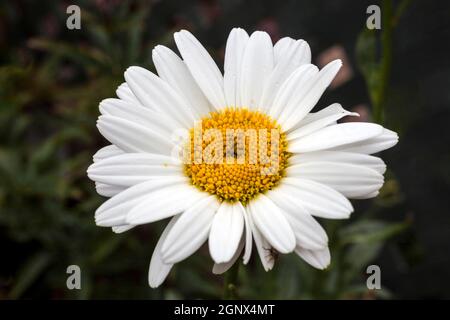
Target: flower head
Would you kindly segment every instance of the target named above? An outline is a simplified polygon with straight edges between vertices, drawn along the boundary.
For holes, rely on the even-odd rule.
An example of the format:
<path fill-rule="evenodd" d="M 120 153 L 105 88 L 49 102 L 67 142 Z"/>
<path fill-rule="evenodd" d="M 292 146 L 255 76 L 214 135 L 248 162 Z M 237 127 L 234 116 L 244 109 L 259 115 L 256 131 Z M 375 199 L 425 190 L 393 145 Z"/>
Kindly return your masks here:
<path fill-rule="evenodd" d="M 223 76 L 208 53 L 193 35 L 185 30 L 175 33 L 174 38 L 182 58 L 166 47 L 158 46 L 153 50 L 153 59 L 158 75 L 139 67 L 129 67 L 125 73 L 125 81 L 117 90 L 118 98 L 101 101 L 97 128 L 111 144 L 99 150 L 94 156 L 94 163 L 88 168 L 88 175 L 95 182 L 98 193 L 111 198 L 99 207 L 94 217 L 99 226 L 112 227 L 114 232 L 123 232 L 137 226 L 171 217 L 155 248 L 150 264 L 149 285 L 156 288 L 163 282 L 173 265 L 191 255 L 207 241 L 214 262 L 213 273 L 222 273 L 232 266 L 242 254 L 244 265 L 249 261 L 254 243 L 264 268 L 271 270 L 277 254 L 294 252 L 311 265 L 320 269 L 326 268 L 330 262 L 327 234 L 314 217 L 337 219 L 348 218 L 353 210 L 348 198 L 361 199 L 375 197 L 383 184 L 384 163 L 380 158 L 370 155 L 391 147 L 398 142 L 397 134 L 376 124 L 359 122 L 337 123 L 342 117 L 358 115 L 347 111 L 336 103 L 316 112 L 312 110 L 341 67 L 341 60 L 333 61 L 320 70 L 311 63 L 310 49 L 306 41 L 283 38 L 273 45 L 267 33 L 256 31 L 250 36 L 242 29 L 234 28 L 227 39 Z"/>

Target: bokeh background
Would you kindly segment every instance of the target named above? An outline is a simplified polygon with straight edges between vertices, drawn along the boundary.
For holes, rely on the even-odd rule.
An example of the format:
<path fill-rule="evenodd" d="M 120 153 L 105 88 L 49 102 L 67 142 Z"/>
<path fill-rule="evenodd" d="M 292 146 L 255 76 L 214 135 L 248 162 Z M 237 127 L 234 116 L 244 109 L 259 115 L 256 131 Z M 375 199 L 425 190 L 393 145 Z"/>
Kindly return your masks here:
<path fill-rule="evenodd" d="M 272 272 L 264 273 L 258 258 L 254 256 L 249 266 L 239 269 L 238 298 L 303 299 L 343 299 L 450 298 L 450 78 L 450 55 L 446 47 L 450 39 L 450 4 L 446 1 L 382 1 L 244 0 L 76 1 L 15 1 L 0 1 L 0 299 L 38 298 L 42 299 L 167 298 L 221 298 L 223 291 L 223 277 L 211 274 L 212 262 L 206 248 L 175 267 L 164 284 L 156 291 L 147 286 L 147 269 L 154 246 L 166 221 L 137 228 L 118 236 L 109 229 L 94 226 L 94 211 L 105 199 L 97 195 L 85 172 L 95 151 L 107 143 L 95 128 L 99 102 L 106 97 L 112 97 L 128 65 L 138 65 L 154 70 L 150 52 L 157 43 L 174 48 L 172 33 L 182 28 L 190 29 L 207 48 L 218 64 L 222 65 L 226 38 L 232 27 L 239 26 L 250 32 L 257 29 L 268 31 L 274 41 L 284 36 L 306 39 L 312 48 L 314 62 L 320 66 L 337 57 L 343 59 L 345 67 L 316 107 L 320 108 L 339 101 L 345 108 L 359 112 L 363 121 L 376 121 L 400 133 L 400 144 L 382 154 L 389 168 L 381 194 L 377 199 L 354 202 L 355 212 L 349 221 L 321 221 L 330 234 L 332 265 L 325 271 L 314 270 L 294 255 L 280 256 Z M 382 6 L 382 30 L 366 30 L 366 9 L 371 3 Z M 377 263 L 381 269 L 382 290 L 369 291 L 366 286 L 366 266 Z M 82 290 L 66 289 L 66 267 L 73 264 L 80 265 L 82 272 Z M 81 7 L 81 30 L 68 30 L 66 9 L 72 3 Z"/>

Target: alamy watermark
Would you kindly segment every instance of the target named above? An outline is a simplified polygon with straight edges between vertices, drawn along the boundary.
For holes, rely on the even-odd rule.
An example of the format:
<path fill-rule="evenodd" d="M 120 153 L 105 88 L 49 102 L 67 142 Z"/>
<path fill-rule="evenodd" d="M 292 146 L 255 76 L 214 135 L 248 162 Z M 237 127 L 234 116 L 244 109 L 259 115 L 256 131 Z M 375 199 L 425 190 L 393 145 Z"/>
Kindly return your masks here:
<path fill-rule="evenodd" d="M 81 10 L 79 6 L 77 5 L 71 5 L 66 8 L 66 13 L 70 15 L 68 17 L 66 20 L 66 27 L 70 30 L 80 30 L 81 28 Z"/>
<path fill-rule="evenodd" d="M 381 288 L 381 270 L 379 266 L 377 265 L 369 265 L 366 270 L 366 274 L 370 275 L 369 276 L 366 281 L 366 285 L 369 290 L 380 290 Z"/>
<path fill-rule="evenodd" d="M 203 130 L 201 121 L 194 126 L 192 138 L 186 130 L 180 130 L 174 133 L 172 140 L 176 146 L 171 154 L 181 158 L 183 164 L 238 164 L 261 165 L 261 174 L 266 175 L 277 174 L 279 167 L 281 134 L 279 129 L 229 129 L 223 130 L 214 128 Z"/>
<path fill-rule="evenodd" d="M 66 285 L 69 290 L 73 290 L 75 289 L 80 290 L 81 288 L 81 268 L 77 265 L 69 265 L 66 270 L 66 273 L 69 274 L 66 281 Z"/>
<path fill-rule="evenodd" d="M 369 15 L 366 21 L 366 26 L 369 30 L 373 30 L 375 29 L 380 30 L 381 28 L 381 10 L 379 6 L 377 5 L 371 5 L 367 7 L 366 12 Z"/>

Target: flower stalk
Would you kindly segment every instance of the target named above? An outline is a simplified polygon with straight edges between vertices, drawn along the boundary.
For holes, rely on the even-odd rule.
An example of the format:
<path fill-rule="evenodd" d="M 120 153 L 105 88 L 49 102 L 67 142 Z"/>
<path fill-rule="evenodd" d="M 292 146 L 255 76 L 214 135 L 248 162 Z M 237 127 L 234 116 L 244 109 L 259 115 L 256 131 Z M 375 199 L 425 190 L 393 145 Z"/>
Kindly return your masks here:
<path fill-rule="evenodd" d="M 237 298 L 237 284 L 239 267 L 239 263 L 235 263 L 229 271 L 227 271 L 224 277 L 224 283 L 223 300 L 232 300 Z"/>

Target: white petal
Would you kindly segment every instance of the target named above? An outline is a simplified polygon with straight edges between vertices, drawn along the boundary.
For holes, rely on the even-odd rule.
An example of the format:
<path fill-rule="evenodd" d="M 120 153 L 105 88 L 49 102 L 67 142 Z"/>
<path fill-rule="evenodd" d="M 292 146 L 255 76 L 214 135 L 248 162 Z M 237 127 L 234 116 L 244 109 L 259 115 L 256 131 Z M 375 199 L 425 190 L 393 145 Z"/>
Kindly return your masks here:
<path fill-rule="evenodd" d="M 295 250 L 296 254 L 297 254 L 305 261 L 312 266 L 318 269 L 322 270 L 328 267 L 330 263 L 331 256 L 328 247 L 325 248 L 321 250 L 308 250 L 301 247 L 297 246 Z"/>
<path fill-rule="evenodd" d="M 333 104 L 320 110 L 316 112 L 312 112 L 307 114 L 297 125 L 292 128 L 294 129 L 306 125 L 310 123 L 335 114 L 339 114 L 342 113 L 343 108 L 338 104 Z M 356 114 L 358 113 L 353 113 Z"/>
<path fill-rule="evenodd" d="M 95 182 L 95 187 L 98 194 L 102 196 L 108 197 L 112 197 L 126 189 L 126 187 L 120 186 L 112 185 L 101 183 Z"/>
<path fill-rule="evenodd" d="M 287 138 L 288 141 L 294 140 L 308 135 L 325 127 L 331 124 L 335 124 L 337 120 L 338 120 L 346 116 L 360 116 L 356 113 L 353 113 L 346 110 L 341 107 L 341 105 L 336 103 L 336 108 L 340 108 L 340 112 L 335 113 L 304 125 L 288 133 Z"/>
<path fill-rule="evenodd" d="M 348 152 L 336 151 L 318 151 L 316 152 L 311 152 L 296 154 L 290 157 L 289 160 L 290 165 L 320 161 L 335 162 L 344 163 L 362 166 L 370 168 L 383 175 L 386 170 L 386 165 L 383 160 L 377 157 L 364 154 Z"/>
<path fill-rule="evenodd" d="M 175 89 L 185 100 L 190 105 L 191 109 L 195 111 L 196 115 L 201 117 L 211 111 L 210 104 L 198 86 L 188 69 L 186 65 L 178 56 L 178 55 L 168 48 L 164 46 L 158 45 L 152 50 L 152 58 L 159 76 Z"/>
<path fill-rule="evenodd" d="M 200 200 L 208 196 L 208 194 L 200 191 L 194 186 L 186 184 L 180 184 L 176 185 L 171 185 L 154 191 L 146 196 L 142 202 L 138 204 L 129 211 L 126 217 L 126 222 L 130 224 L 136 224 L 136 225 L 154 222 L 183 212 Z"/>
<path fill-rule="evenodd" d="M 140 124 L 152 130 L 166 136 L 170 136 L 176 130 L 182 128 L 182 126 L 172 119 L 163 113 L 154 111 L 144 107 L 117 99 L 113 99 L 106 99 L 101 102 L 99 107 L 101 114 L 114 116 Z"/>
<path fill-rule="evenodd" d="M 296 241 L 294 233 L 286 218 L 278 206 L 274 204 L 271 200 L 261 193 L 257 198 L 251 201 L 248 206 L 251 217 L 252 215 L 252 220 L 264 236 L 275 249 L 281 253 L 288 253 L 294 250 Z"/>
<path fill-rule="evenodd" d="M 233 106 L 237 107 L 242 106 L 241 101 L 241 89 L 240 84 L 243 56 L 249 37 L 246 31 L 240 28 L 234 28 L 229 35 L 226 46 L 224 64 L 224 88 L 226 101 L 228 106 Z"/>
<path fill-rule="evenodd" d="M 123 83 L 117 88 L 116 93 L 116 94 L 121 100 L 132 103 L 136 105 L 140 105 L 140 103 L 138 99 L 135 96 L 127 84 L 128 83 Z"/>
<path fill-rule="evenodd" d="M 124 152 L 116 146 L 114 145 L 108 145 L 98 150 L 93 156 L 93 161 L 95 162 L 114 156 L 122 154 L 124 154 Z"/>
<path fill-rule="evenodd" d="M 162 259 L 161 250 L 163 244 L 168 234 L 173 226 L 176 222 L 178 217 L 173 217 L 170 221 L 161 235 L 153 252 L 149 268 L 148 280 L 150 287 L 155 288 L 162 284 L 162 283 L 166 278 L 172 268 L 173 264 L 169 264 L 165 263 Z"/>
<path fill-rule="evenodd" d="M 379 191 L 375 191 L 375 192 L 370 193 L 359 196 L 353 197 L 353 199 L 368 199 L 376 197 L 379 195 Z"/>
<path fill-rule="evenodd" d="M 230 204 L 229 202 L 223 201 L 215 216 L 211 228 L 209 238 L 209 249 L 212 259 L 217 263 L 222 263 L 230 261 L 237 250 L 244 228 L 244 209 L 240 202 Z"/>
<path fill-rule="evenodd" d="M 173 227 L 171 231 L 168 235 L 162 247 L 163 260 L 167 263 L 176 263 L 185 259 L 200 248 L 207 239 L 214 216 L 220 204 L 215 196 L 210 196 L 201 200 L 181 214 L 177 222 Z"/>
<path fill-rule="evenodd" d="M 98 129 L 105 138 L 126 152 L 145 152 L 165 154 L 170 155 L 176 146 L 169 139 L 169 137 L 165 136 L 142 125 L 125 119 L 109 115 L 103 115 L 98 118 L 97 125 Z"/>
<path fill-rule="evenodd" d="M 343 151 L 360 153 L 367 154 L 371 154 L 379 152 L 390 148 L 394 146 L 398 143 L 398 137 L 397 133 L 388 129 L 383 128 L 382 134 L 364 141 L 361 141 L 345 145 L 335 147 L 334 150 L 338 150 Z"/>
<path fill-rule="evenodd" d="M 282 180 L 282 184 L 277 188 L 282 188 L 283 192 L 289 194 L 297 199 L 305 208 L 309 213 L 315 216 L 332 219 L 341 219 L 348 218 L 353 210 L 353 208 L 349 200 L 337 191 L 327 186 L 310 180 L 290 177 L 287 177 Z"/>
<path fill-rule="evenodd" d="M 295 126 L 311 111 L 318 101 L 341 67 L 343 63 L 339 60 L 336 60 L 329 63 L 316 74 L 298 91 L 292 94 L 285 108 L 278 119 L 280 124 L 285 131 L 292 129 Z"/>
<path fill-rule="evenodd" d="M 289 37 L 284 37 L 277 41 L 273 47 L 274 59 L 276 65 L 280 63 L 285 59 L 290 56 L 291 52 L 295 52 L 296 54 L 290 58 L 292 64 L 296 67 L 302 64 L 307 63 L 311 63 L 311 50 L 307 42 L 301 39 L 300 40 L 296 40 Z"/>
<path fill-rule="evenodd" d="M 130 88 L 139 100 L 144 106 L 161 112 L 173 119 L 186 128 L 190 128 L 194 123 L 194 118 L 193 113 L 190 107 L 170 85 L 153 73 L 143 68 L 135 66 L 131 66 L 125 72 L 125 78 Z"/>
<path fill-rule="evenodd" d="M 182 30 L 174 34 L 174 38 L 179 51 L 185 62 L 190 72 L 200 88 L 213 106 L 217 109 L 219 109 L 226 106 L 223 83 L 223 77 L 219 69 L 214 61 L 206 50 L 196 38 L 192 34 L 185 30 Z"/>
<path fill-rule="evenodd" d="M 151 180 L 131 187 L 116 195 L 102 204 L 96 211 L 95 216 L 97 225 L 102 226 L 111 226 L 127 224 L 126 219 L 125 219 L 128 212 L 136 205 L 144 200 L 146 196 L 159 189 L 167 186 L 174 185 L 187 184 L 188 182 L 187 178 L 183 177 L 166 177 L 163 179 Z"/>
<path fill-rule="evenodd" d="M 297 199 L 288 194 L 283 192 L 281 188 L 277 188 L 270 191 L 267 195 L 275 204 L 281 208 L 294 232 L 297 244 L 308 249 L 316 250 L 327 246 L 328 238 L 325 231 L 321 226 L 308 212 Z"/>
<path fill-rule="evenodd" d="M 273 56 L 273 49 L 270 37 L 266 32 L 256 31 L 250 36 L 244 53 L 241 70 L 242 74 L 241 80 L 240 82 L 242 105 L 249 108 L 259 108 L 264 88 L 274 67 Z"/>
<path fill-rule="evenodd" d="M 262 110 L 268 110 L 271 108 L 275 98 L 281 86 L 298 67 L 304 64 L 310 63 L 311 59 L 311 54 L 309 46 L 305 41 L 301 40 L 294 41 L 283 49 L 282 52 L 275 63 L 275 66 L 267 82 L 263 91 L 263 96 L 260 105 Z"/>
<path fill-rule="evenodd" d="M 251 256 L 252 250 L 252 230 L 250 222 L 250 218 L 247 209 L 243 208 L 245 209 L 244 217 L 245 225 L 245 251 L 243 257 L 243 263 L 246 264 L 248 263 Z"/>
<path fill-rule="evenodd" d="M 178 160 L 171 157 L 156 154 L 144 153 L 127 153 L 96 162 L 89 167 L 87 171 L 89 178 L 94 181 L 106 184 L 129 187 L 142 182 L 167 176 L 183 176 L 183 171 L 182 166 Z"/>
<path fill-rule="evenodd" d="M 347 144 L 365 140 L 375 137 L 381 134 L 383 130 L 383 126 L 371 123 L 354 122 L 356 123 L 343 123 L 329 126 L 304 137 L 292 140 L 288 147 L 290 152 L 296 153 L 309 152 L 330 149 Z"/>
<path fill-rule="evenodd" d="M 292 57 L 290 62 L 295 68 L 302 64 L 311 62 L 311 52 L 308 44 L 303 40 L 296 40 L 289 37 L 284 37 L 277 41 L 274 47 L 274 59 L 275 65 L 279 64 L 284 59 L 289 56 L 292 51 L 296 52 L 296 55 Z"/>
<path fill-rule="evenodd" d="M 280 39 L 274 44 L 274 61 L 276 65 L 280 59 L 284 56 L 289 49 L 292 44 L 295 43 L 295 39 L 293 39 L 289 37 L 284 37 Z"/>
<path fill-rule="evenodd" d="M 270 252 L 272 247 L 265 237 L 261 233 L 253 222 L 251 215 L 249 213 L 248 218 L 249 224 L 251 228 L 254 241 L 255 241 L 255 245 L 262 264 L 265 271 L 268 271 L 272 269 L 274 265 L 275 259 L 271 256 Z"/>
<path fill-rule="evenodd" d="M 218 263 L 220 264 L 215 263 L 212 270 L 213 274 L 218 274 L 216 275 L 222 274 L 229 270 L 234 264 L 240 255 L 244 247 L 244 242 L 245 244 L 244 238 L 242 237 L 240 242 L 238 248 L 230 261 L 223 263 Z"/>
<path fill-rule="evenodd" d="M 135 225 L 134 225 L 124 224 L 126 225 L 113 226 L 112 229 L 114 233 L 118 233 L 119 234 L 127 231 L 135 227 Z"/>
<path fill-rule="evenodd" d="M 272 106 L 268 110 L 269 115 L 278 120 L 283 115 L 291 114 L 298 106 L 293 98 L 297 96 L 302 97 L 306 93 L 305 91 L 310 80 L 319 72 L 317 67 L 311 64 L 304 64 L 297 68 L 281 86 L 274 99 Z"/>
<path fill-rule="evenodd" d="M 382 186 L 384 181 L 383 176 L 374 170 L 367 167 L 357 165 L 335 162 L 318 161 L 316 162 L 303 163 L 291 166 L 287 168 L 287 175 L 291 177 L 297 177 L 312 180 L 330 187 L 336 190 L 349 198 L 357 197 L 378 191 Z"/>

